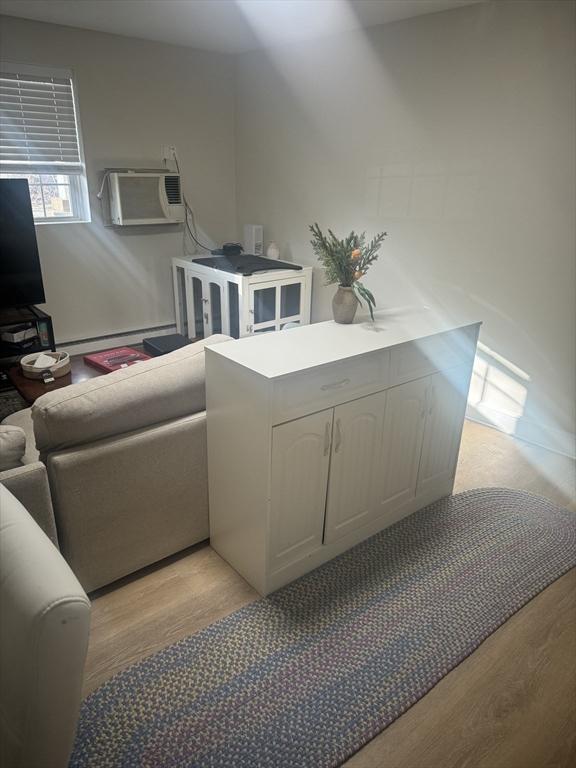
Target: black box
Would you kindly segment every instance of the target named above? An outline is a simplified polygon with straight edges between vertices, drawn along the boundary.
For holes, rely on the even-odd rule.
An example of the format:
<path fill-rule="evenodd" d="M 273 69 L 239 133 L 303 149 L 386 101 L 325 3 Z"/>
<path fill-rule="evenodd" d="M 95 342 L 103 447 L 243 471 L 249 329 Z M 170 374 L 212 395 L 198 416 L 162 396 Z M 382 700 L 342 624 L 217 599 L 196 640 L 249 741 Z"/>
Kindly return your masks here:
<path fill-rule="evenodd" d="M 180 334 L 171 334 L 143 339 L 143 344 L 145 352 L 153 356 L 159 356 L 174 351 L 191 343 L 189 339 Z"/>

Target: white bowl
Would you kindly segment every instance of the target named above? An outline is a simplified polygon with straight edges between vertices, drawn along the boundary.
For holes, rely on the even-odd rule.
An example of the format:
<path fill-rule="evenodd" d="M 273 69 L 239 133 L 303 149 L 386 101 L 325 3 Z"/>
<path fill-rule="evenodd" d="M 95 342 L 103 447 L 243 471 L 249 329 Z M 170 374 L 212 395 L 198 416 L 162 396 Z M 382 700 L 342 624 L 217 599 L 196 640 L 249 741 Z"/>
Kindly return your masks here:
<path fill-rule="evenodd" d="M 36 353 L 27 355 L 20 359 L 20 363 L 23 375 L 28 378 L 33 379 L 41 379 L 43 370 L 49 370 L 55 378 L 60 378 L 70 373 L 71 367 L 69 354 L 65 352 L 49 352 Z M 33 364 L 40 354 L 46 354 L 54 359 L 54 364 L 46 368 L 36 368 Z"/>

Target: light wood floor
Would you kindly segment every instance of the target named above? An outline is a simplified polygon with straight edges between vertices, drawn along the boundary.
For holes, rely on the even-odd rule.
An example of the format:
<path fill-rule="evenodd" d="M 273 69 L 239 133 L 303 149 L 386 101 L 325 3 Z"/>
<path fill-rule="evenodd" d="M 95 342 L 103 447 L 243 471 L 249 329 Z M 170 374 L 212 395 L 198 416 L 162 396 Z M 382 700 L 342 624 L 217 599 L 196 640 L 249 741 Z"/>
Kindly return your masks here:
<path fill-rule="evenodd" d="M 556 581 L 517 613 L 412 708 L 346 763 L 351 768 L 568 768 L 576 763 L 576 570 Z M 208 545 L 200 545 L 94 595 L 92 629 L 85 679 L 85 694 L 125 666 L 199 630 L 258 597 L 255 593 Z M 503 486 L 528 490 L 575 509 L 575 462 L 520 442 L 484 426 L 467 421 L 464 432 L 455 491 L 484 486 Z"/>

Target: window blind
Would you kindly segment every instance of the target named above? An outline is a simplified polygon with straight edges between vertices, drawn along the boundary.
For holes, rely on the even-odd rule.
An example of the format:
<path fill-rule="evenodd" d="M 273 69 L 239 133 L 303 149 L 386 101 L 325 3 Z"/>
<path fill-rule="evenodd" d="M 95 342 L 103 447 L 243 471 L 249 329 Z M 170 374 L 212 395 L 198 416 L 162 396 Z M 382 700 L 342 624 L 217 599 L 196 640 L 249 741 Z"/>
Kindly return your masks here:
<path fill-rule="evenodd" d="M 31 170 L 61 170 L 67 173 L 82 172 L 82 165 L 75 112 L 73 91 L 71 78 L 2 71 L 0 73 L 0 166 L 12 168 L 25 168 Z"/>

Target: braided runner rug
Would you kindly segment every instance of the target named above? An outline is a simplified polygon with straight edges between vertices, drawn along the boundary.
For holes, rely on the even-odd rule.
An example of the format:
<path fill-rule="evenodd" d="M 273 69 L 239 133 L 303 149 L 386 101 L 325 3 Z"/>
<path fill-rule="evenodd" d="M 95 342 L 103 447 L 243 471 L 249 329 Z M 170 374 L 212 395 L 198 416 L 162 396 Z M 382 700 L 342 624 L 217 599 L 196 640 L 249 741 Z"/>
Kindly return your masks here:
<path fill-rule="evenodd" d="M 574 516 L 546 500 L 524 492 L 493 488 L 468 491 L 430 505 L 268 597 L 252 603 L 198 633 L 124 670 L 91 694 L 83 704 L 71 765 L 75 768 L 170 767 L 208 766 L 215 768 L 326 768 L 339 765 L 408 709 L 517 610 L 576 563 Z"/>

